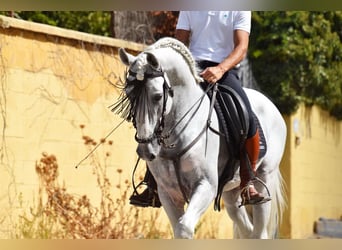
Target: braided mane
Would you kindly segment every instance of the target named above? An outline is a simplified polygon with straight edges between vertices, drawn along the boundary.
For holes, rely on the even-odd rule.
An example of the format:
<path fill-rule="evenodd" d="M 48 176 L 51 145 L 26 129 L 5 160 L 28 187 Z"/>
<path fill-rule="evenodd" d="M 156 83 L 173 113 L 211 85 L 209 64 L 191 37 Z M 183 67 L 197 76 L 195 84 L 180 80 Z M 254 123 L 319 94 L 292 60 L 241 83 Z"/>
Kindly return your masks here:
<path fill-rule="evenodd" d="M 185 60 L 189 67 L 191 72 L 195 79 L 197 83 L 203 82 L 203 80 L 198 74 L 198 69 L 196 65 L 196 63 L 190 51 L 189 50 L 183 43 L 176 39 L 168 37 L 167 37 L 159 39 L 156 43 L 155 43 L 147 48 L 145 51 L 150 51 L 155 49 L 164 48 L 170 48 L 179 53 Z"/>

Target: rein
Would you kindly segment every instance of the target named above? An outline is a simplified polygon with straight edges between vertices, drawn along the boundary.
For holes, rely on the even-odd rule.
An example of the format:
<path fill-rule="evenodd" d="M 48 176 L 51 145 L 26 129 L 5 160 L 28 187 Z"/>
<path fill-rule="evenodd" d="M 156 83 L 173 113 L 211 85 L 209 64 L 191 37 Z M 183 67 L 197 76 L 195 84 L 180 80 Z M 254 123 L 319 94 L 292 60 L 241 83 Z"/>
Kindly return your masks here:
<path fill-rule="evenodd" d="M 199 103 L 198 108 L 207 94 L 213 87 L 215 90 L 214 92 L 216 96 L 217 84 L 213 85 L 210 84 L 204 92 L 201 97 L 197 99 L 189 109 L 167 132 L 163 134 L 164 124 L 165 118 L 166 102 L 167 104 L 168 94 L 173 96 L 173 92 L 172 88 L 168 85 L 164 75 L 164 73 L 161 69 L 160 71 L 155 71 L 156 73 L 145 74 L 144 80 L 148 79 L 161 76 L 164 80 L 163 87 L 163 108 L 162 114 L 160 118 L 159 124 L 156 128 L 153 134 L 148 137 L 144 138 L 139 138 L 136 132 L 135 136 L 135 140 L 139 143 L 145 144 L 150 143 L 155 139 L 157 139 L 158 143 L 162 145 L 167 148 L 172 148 L 176 146 L 173 144 L 167 145 L 165 141 L 168 139 L 176 128 L 182 122 L 195 106 Z M 207 128 L 209 128 L 216 133 L 219 134 L 221 133 L 210 127 L 210 119 L 214 105 L 215 99 L 213 98 L 211 104 L 209 116 L 206 124 L 203 130 L 200 134 L 201 136 Z M 138 74 L 134 72 L 130 72 L 131 75 Z M 135 122 L 133 123 L 136 129 Z M 196 141 L 199 139 L 195 139 Z M 186 150 L 183 154 L 187 151 Z"/>
<path fill-rule="evenodd" d="M 197 99 L 189 109 L 184 114 L 167 132 L 160 136 L 161 141 L 165 147 L 170 148 L 175 147 L 175 145 L 174 144 L 168 145 L 166 145 L 165 140 L 169 138 L 170 137 L 172 133 L 176 128 L 185 118 L 196 105 L 197 104 L 199 103 L 198 108 L 199 108 L 204 98 L 213 86 L 209 86 L 206 90 L 202 95 L 201 97 Z M 210 122 L 210 119 L 213 107 L 211 107 L 210 110 L 207 123 L 209 126 Z M 207 129 L 208 125 L 207 127 L 206 125 L 204 129 Z M 185 154 L 183 153 L 179 155 L 181 155 Z M 201 135 L 203 132 L 200 133 L 200 134 Z M 195 138 L 196 142 L 198 139 L 196 140 Z M 191 118 L 189 121 L 190 122 Z M 180 154 L 176 154 L 178 155 Z"/>
<path fill-rule="evenodd" d="M 192 141 L 185 147 L 180 151 L 174 155 L 170 156 L 162 155 L 162 157 L 170 159 L 176 157 L 180 158 L 183 155 L 198 141 L 205 131 L 209 128 L 214 130 L 215 131 L 214 129 L 210 127 L 212 111 L 214 108 L 214 104 L 215 100 L 216 99 L 212 98 L 209 112 L 208 116 L 207 121 L 203 128 L 195 139 Z M 180 123 L 190 112 L 195 106 L 197 103 L 201 104 L 204 98 L 211 89 L 214 88 L 214 92 L 216 93 L 217 89 L 217 84 L 214 85 L 210 84 L 203 94 L 190 108 L 182 117 L 167 133 L 163 138 L 164 139 L 168 138 L 172 133 L 174 130 Z M 172 143 L 173 147 L 175 146 Z"/>
<path fill-rule="evenodd" d="M 194 140 L 193 140 L 186 146 L 181 150 L 175 154 L 171 156 L 169 155 L 161 155 L 162 158 L 168 159 L 173 161 L 178 184 L 182 193 L 184 199 L 186 203 L 189 203 L 189 200 L 186 194 L 184 187 L 184 185 L 182 185 L 180 173 L 180 158 L 197 143 L 204 133 L 210 128 L 211 118 L 212 112 L 214 108 L 215 99 L 217 90 L 217 84 L 214 85 L 209 85 L 205 92 L 203 94 L 190 108 L 174 126 L 168 131 L 167 136 L 165 138 L 169 137 L 175 128 L 179 125 L 180 121 L 184 119 L 195 106 L 198 102 L 199 103 L 201 104 L 204 98 L 211 88 L 215 87 L 214 88 L 213 98 L 211 99 L 211 103 L 207 121 L 203 128 Z M 207 141 L 206 143 L 206 150 L 207 148 Z"/>

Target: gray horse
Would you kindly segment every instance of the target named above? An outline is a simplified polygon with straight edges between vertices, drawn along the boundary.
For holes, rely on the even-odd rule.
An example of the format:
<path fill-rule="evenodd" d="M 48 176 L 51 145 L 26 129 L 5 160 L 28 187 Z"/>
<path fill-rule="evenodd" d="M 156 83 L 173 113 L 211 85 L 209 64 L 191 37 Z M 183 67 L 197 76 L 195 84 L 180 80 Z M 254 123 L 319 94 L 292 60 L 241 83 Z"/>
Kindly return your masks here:
<path fill-rule="evenodd" d="M 126 103 L 122 102 L 119 109 L 126 119 L 133 121 L 136 130 L 137 152 L 140 158 L 145 160 L 158 185 L 158 194 L 172 226 L 175 238 L 193 238 L 194 230 L 200 218 L 216 197 L 219 183 L 218 179 L 231 156 L 227 146 L 226 140 L 214 131 L 219 131 L 219 124 L 215 109 L 211 109 L 211 104 L 208 96 L 198 83 L 202 81 L 198 74 L 195 62 L 186 46 L 182 43 L 172 38 L 163 38 L 135 57 L 121 48 L 119 54 L 121 61 L 128 66 L 128 71 L 124 89 Z M 257 116 L 264 133 L 268 149 L 264 157 L 259 160 L 257 171 L 258 176 L 266 185 L 272 198 L 271 202 L 253 206 L 248 209 L 244 207 L 238 207 L 241 201 L 239 185 L 240 181 L 236 164 L 231 167 L 236 169 L 235 174 L 225 185 L 221 196 L 225 207 L 234 224 L 234 238 L 274 238 L 283 210 L 285 203 L 282 177 L 279 170 L 279 165 L 283 155 L 286 138 L 286 125 L 281 115 L 273 103 L 261 93 L 251 89 L 245 89 L 251 103 L 253 110 Z M 257 189 L 265 192 L 265 185 L 257 184 Z M 210 129 L 207 127 L 210 120 Z"/>

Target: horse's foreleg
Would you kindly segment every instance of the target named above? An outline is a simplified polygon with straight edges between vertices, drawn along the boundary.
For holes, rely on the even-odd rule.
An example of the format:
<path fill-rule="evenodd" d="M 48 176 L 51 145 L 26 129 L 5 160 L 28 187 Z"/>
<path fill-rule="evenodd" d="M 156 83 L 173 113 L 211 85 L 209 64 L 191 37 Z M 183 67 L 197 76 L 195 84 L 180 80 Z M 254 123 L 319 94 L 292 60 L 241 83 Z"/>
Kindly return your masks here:
<path fill-rule="evenodd" d="M 179 197 L 173 196 L 175 197 L 171 197 L 169 193 L 164 191 L 160 188 L 158 190 L 159 197 L 173 229 L 174 234 L 175 236 L 175 232 L 178 225 L 179 220 L 184 213 L 184 209 L 185 201 L 183 201 L 183 198 L 181 194 Z"/>
<path fill-rule="evenodd" d="M 176 227 L 174 232 L 176 238 L 193 238 L 194 232 L 195 227 L 199 220 L 202 215 L 210 205 L 213 200 L 215 196 L 216 190 L 215 185 L 211 184 L 206 180 L 202 180 L 199 184 L 195 190 L 192 195 L 185 213 L 179 220 L 179 222 Z"/>

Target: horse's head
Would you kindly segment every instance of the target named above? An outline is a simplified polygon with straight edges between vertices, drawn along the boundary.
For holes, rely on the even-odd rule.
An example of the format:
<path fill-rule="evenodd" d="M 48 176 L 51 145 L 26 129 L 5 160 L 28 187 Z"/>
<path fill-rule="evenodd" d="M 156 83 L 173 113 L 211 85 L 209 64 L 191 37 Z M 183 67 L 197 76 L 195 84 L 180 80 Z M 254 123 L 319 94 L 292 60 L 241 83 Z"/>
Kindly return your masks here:
<path fill-rule="evenodd" d="M 137 150 L 138 155 L 143 159 L 149 161 L 153 160 L 160 151 L 160 145 L 162 141 L 162 133 L 164 126 L 165 115 L 170 111 L 171 107 L 173 93 L 166 74 L 163 70 L 157 57 L 151 52 L 143 52 L 136 57 L 130 54 L 121 48 L 119 51 L 120 60 L 128 67 L 128 71 L 124 88 L 125 93 L 128 104 L 126 108 L 127 119 L 132 121 L 136 129 L 136 134 L 135 139 L 139 144 Z"/>

